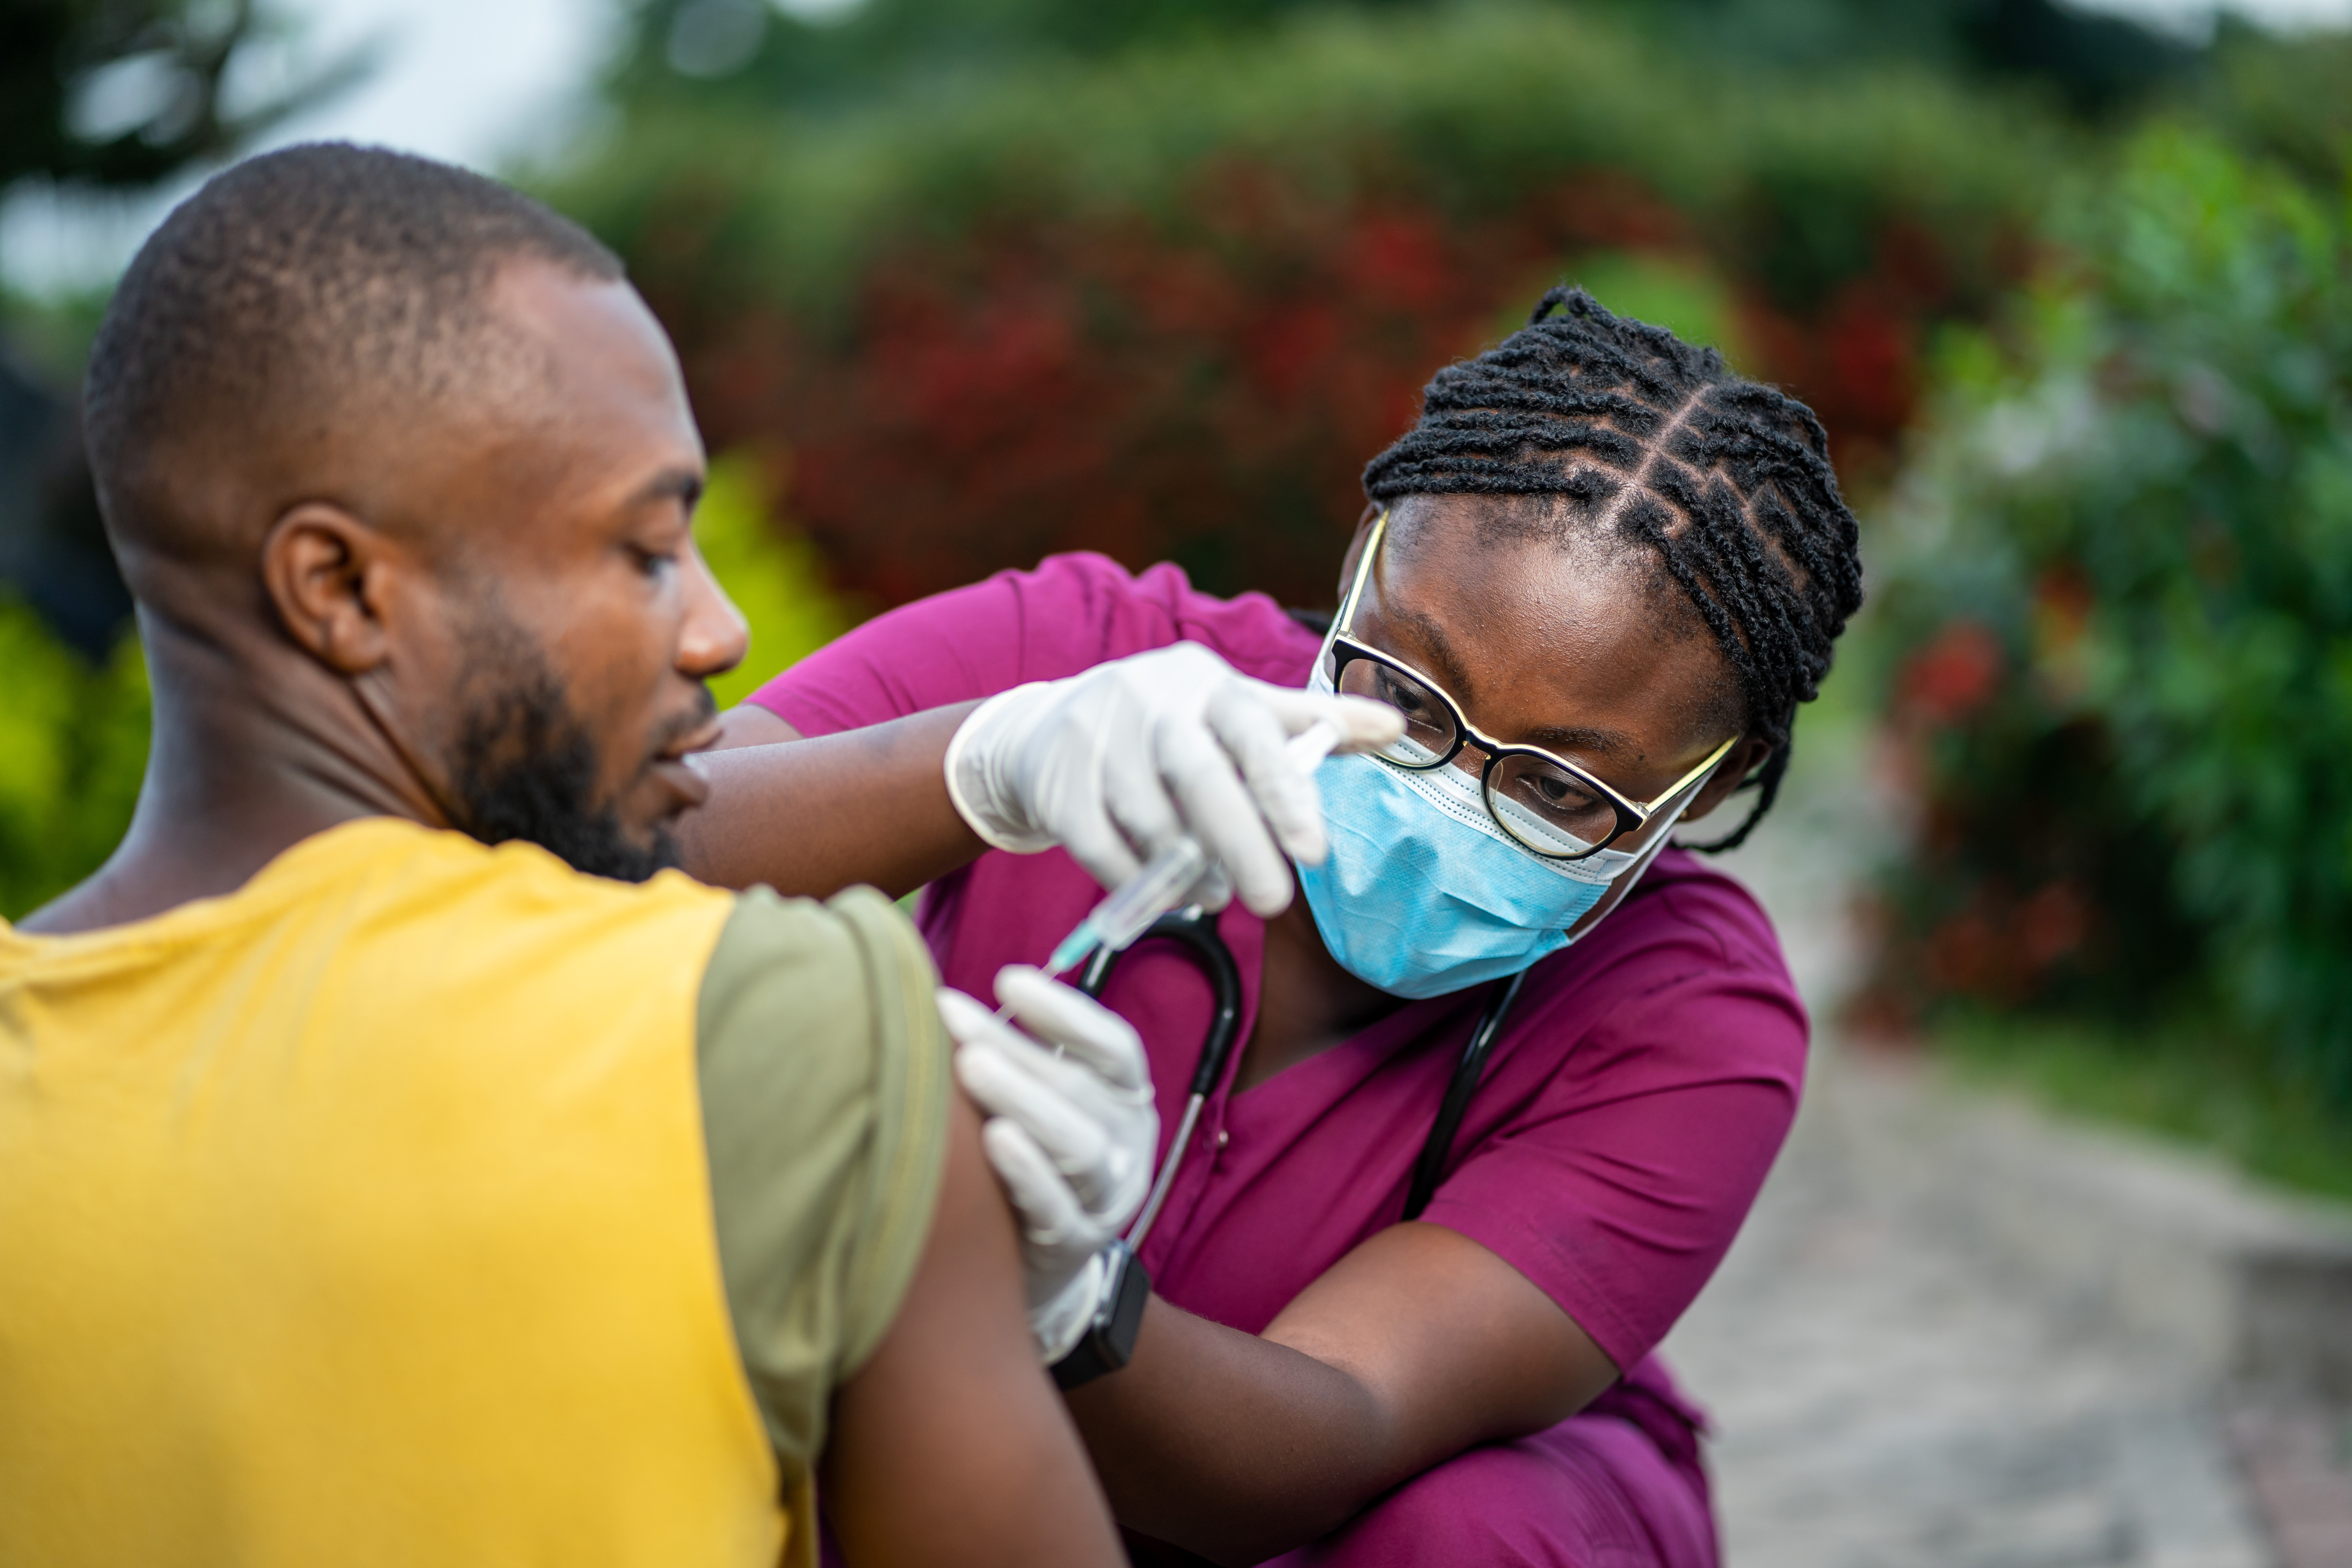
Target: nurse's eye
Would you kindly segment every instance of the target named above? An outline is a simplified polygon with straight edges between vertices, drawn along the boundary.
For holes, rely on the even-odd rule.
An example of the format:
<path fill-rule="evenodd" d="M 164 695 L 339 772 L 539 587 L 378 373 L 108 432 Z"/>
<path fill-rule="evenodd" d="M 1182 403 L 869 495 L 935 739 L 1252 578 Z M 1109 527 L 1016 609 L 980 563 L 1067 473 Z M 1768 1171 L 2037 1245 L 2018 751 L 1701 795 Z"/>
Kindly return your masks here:
<path fill-rule="evenodd" d="M 1437 699 L 1421 684 L 1395 671 L 1381 667 L 1376 677 L 1375 689 L 1379 699 L 1398 709 L 1412 722 L 1443 726 L 1447 722 L 1444 708 Z"/>
<path fill-rule="evenodd" d="M 1594 804 L 1596 796 L 1570 777 L 1555 774 L 1542 774 L 1530 779 L 1529 784 L 1539 804 L 1550 809 L 1576 809 Z"/>
<path fill-rule="evenodd" d="M 1613 818 L 1613 808 L 1581 780 L 1554 766 L 1522 755 L 1507 759 L 1500 782 L 1508 797 L 1554 821 L 1581 826 L 1589 819 Z"/>

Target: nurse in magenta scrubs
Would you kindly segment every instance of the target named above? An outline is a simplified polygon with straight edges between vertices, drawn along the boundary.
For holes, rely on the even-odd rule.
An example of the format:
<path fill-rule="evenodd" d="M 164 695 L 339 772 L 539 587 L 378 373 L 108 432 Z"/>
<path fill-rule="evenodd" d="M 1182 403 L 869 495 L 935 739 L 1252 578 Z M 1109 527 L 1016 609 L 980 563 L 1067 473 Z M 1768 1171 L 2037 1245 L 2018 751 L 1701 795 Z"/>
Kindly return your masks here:
<path fill-rule="evenodd" d="M 1861 591 L 1855 532 L 1811 412 L 1670 336 L 1557 289 L 1523 331 L 1432 383 L 1420 423 L 1367 468 L 1368 516 L 1339 571 L 1340 624 L 1194 591 L 1172 565 L 1132 574 L 1100 556 L 1066 555 L 887 614 L 771 681 L 730 723 L 740 744 L 842 734 L 906 822 L 938 805 L 915 796 L 945 731 L 925 714 L 1187 640 L 1265 683 L 1373 697 L 1403 712 L 1404 739 L 1318 771 L 1331 852 L 1271 920 L 1233 904 L 1215 921 L 1239 968 L 1242 1043 L 1214 1089 L 1140 1258 L 1153 1286 L 1131 1363 L 1068 1398 L 1139 1562 L 1709 1566 L 1717 1555 L 1697 1415 L 1651 1353 L 1723 1258 L 1793 1119 L 1808 1027 L 1769 922 L 1744 888 L 1670 841 L 1673 827 L 1753 801 L 1709 848 L 1738 842 L 1773 800 L 1798 704 L 1811 698 Z M 793 818 L 793 838 L 698 830 L 688 863 L 719 879 L 929 881 L 919 918 L 948 984 L 986 997 L 1002 965 L 1037 963 L 1102 893 L 1072 858 L 884 837 L 846 807 Z M 1212 1006 L 1202 968 L 1172 942 L 1143 942 L 1118 963 L 1103 995 L 1147 1044 L 1165 1147 L 1178 1126 Z M 1526 972 L 1420 1218 L 1401 1224 L 1414 1164 L 1470 1032 L 1502 984 Z M 814 760 L 824 742 L 764 748 Z"/>

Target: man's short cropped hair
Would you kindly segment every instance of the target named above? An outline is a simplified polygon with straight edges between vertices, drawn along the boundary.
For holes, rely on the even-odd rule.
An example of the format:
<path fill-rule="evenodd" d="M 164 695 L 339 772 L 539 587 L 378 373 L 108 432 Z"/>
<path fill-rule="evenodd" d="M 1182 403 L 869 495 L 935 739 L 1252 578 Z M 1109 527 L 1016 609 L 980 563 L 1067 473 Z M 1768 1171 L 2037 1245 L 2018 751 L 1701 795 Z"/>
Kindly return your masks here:
<path fill-rule="evenodd" d="M 211 463 L 336 427 L 338 416 L 463 395 L 481 369 L 488 286 L 503 262 L 540 259 L 593 280 L 622 279 L 620 259 L 579 226 L 508 186 L 460 169 L 384 149 L 316 142 L 257 156 L 220 174 L 173 211 L 137 254 L 114 294 L 94 344 L 84 389 L 89 455 L 116 543 L 192 544 L 153 536 L 174 531 L 165 477 L 153 468 L 161 457 Z"/>

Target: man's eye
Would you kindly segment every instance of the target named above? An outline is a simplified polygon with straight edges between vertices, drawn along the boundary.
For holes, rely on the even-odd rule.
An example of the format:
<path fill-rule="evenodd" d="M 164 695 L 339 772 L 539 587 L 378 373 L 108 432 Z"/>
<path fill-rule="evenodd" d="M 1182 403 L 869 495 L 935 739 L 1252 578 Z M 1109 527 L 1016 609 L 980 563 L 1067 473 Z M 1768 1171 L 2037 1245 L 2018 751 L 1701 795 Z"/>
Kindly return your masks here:
<path fill-rule="evenodd" d="M 630 552 L 641 573 L 649 577 L 658 577 L 677 565 L 679 557 L 676 552 L 650 550 L 641 546 L 631 545 Z"/>

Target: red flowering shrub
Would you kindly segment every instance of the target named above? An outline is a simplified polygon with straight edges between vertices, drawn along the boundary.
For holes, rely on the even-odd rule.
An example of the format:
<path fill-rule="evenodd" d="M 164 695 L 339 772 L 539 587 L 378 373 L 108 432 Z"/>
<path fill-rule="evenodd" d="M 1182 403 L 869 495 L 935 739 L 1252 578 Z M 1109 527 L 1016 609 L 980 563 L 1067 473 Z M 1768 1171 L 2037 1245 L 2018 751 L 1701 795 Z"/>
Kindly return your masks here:
<path fill-rule="evenodd" d="M 1988 627 L 1971 619 L 1955 620 L 1907 658 L 1898 683 L 1898 719 L 1945 727 L 1968 719 L 1995 694 L 2006 660 L 1998 637 Z"/>
<path fill-rule="evenodd" d="M 1979 307 L 2020 266 L 2019 224 L 2054 136 L 2021 111 L 1927 78 L 1786 79 L 1671 63 L 1570 14 L 1551 9 L 1323 19 L 1273 37 L 1027 81 L 967 105 L 915 109 L 848 128 L 646 125 L 565 202 L 616 242 L 678 341 L 710 442 L 766 453 L 790 508 L 845 584 L 892 603 L 1064 549 L 1098 549 L 1132 564 L 1173 558 L 1212 589 L 1263 588 L 1296 604 L 1328 601 L 1339 545 L 1359 513 L 1360 466 L 1412 419 L 1419 389 L 1441 364 L 1490 343 L 1583 257 L 1648 257 L 1722 280 L 1736 361 L 1798 391 L 1822 412 L 1850 480 L 1880 469 L 1917 395 L 1919 345 L 1934 321 Z"/>

